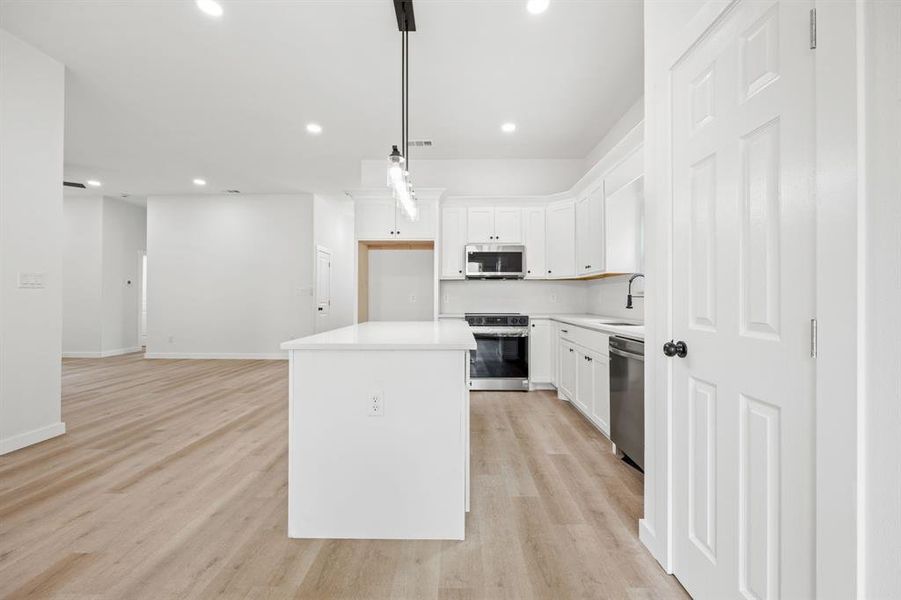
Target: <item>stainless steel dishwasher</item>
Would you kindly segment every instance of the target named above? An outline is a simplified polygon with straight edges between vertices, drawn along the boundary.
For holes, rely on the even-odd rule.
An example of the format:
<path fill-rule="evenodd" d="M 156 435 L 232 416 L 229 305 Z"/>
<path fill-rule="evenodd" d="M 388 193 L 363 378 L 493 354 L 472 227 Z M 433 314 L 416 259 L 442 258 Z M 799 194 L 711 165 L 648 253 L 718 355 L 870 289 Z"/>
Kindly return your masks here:
<path fill-rule="evenodd" d="M 644 341 L 614 335 L 609 341 L 610 361 L 610 424 L 611 440 L 616 446 L 617 450 L 643 470 L 644 458 Z"/>

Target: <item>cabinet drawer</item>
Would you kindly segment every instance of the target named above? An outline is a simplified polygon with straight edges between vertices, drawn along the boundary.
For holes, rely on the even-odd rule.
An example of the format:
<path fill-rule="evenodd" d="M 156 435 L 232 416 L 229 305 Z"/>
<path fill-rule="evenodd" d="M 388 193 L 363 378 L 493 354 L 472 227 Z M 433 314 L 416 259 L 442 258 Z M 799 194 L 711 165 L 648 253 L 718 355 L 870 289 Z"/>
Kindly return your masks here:
<path fill-rule="evenodd" d="M 604 333 L 565 323 L 559 322 L 558 327 L 561 337 L 592 351 L 605 356 L 609 356 L 609 335 Z"/>

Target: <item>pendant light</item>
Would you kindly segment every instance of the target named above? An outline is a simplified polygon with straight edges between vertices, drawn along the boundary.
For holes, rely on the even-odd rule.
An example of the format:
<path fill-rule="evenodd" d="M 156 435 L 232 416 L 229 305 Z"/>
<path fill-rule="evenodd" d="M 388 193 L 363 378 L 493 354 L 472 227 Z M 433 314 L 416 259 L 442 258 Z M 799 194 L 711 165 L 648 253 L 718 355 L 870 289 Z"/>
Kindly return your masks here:
<path fill-rule="evenodd" d="M 387 184 L 391 191 L 397 206 L 408 220 L 415 221 L 419 218 L 418 204 L 409 171 L 409 86 L 408 82 L 409 58 L 408 31 L 415 31 L 415 21 L 413 15 L 412 0 L 395 0 L 394 4 L 401 38 L 401 79 L 402 83 L 401 98 L 401 140 L 402 154 L 397 145 L 392 145 L 392 150 L 388 157 Z"/>

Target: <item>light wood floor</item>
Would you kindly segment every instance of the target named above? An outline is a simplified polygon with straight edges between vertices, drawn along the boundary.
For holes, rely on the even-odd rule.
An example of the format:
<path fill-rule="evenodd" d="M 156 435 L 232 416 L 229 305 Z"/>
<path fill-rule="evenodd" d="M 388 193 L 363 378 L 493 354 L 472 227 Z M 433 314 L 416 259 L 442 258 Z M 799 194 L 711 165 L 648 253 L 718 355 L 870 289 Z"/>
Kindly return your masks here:
<path fill-rule="evenodd" d="M 683 598 L 684 592 L 673 578 L 666 576 L 638 542 L 636 523 L 641 511 L 642 478 L 610 453 L 609 442 L 549 393 L 475 393 L 472 400 L 472 505 L 465 542 L 291 540 L 286 537 L 287 437 L 287 364 L 280 361 L 151 361 L 135 356 L 63 361 L 63 416 L 69 430 L 65 436 L 0 457 L 0 598 L 428 598 Z"/>

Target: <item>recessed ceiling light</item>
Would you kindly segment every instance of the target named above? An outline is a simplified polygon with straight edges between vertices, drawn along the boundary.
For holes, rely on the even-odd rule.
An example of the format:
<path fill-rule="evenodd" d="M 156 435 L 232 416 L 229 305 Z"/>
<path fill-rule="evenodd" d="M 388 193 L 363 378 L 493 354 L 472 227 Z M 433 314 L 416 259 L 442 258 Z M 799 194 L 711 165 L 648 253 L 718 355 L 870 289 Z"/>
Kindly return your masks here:
<path fill-rule="evenodd" d="M 317 135 L 323 132 L 322 126 L 316 123 L 309 123 L 305 126 L 308 133 Z"/>
<path fill-rule="evenodd" d="M 516 128 L 516 124 L 511 122 L 507 122 L 507 123 L 502 124 L 501 129 L 504 133 L 511 133 L 515 132 Z"/>
<path fill-rule="evenodd" d="M 213 17 L 221 17 L 223 14 L 223 7 L 215 0 L 196 0 L 196 4 L 199 9 L 206 14 Z"/>
<path fill-rule="evenodd" d="M 199 178 L 194 178 L 193 181 L 194 185 L 199 186 L 205 186 L 207 182 L 203 179 Z"/>
<path fill-rule="evenodd" d="M 86 185 L 93 187 L 97 187 L 101 186 L 101 181 L 91 179 L 86 181 Z"/>
<path fill-rule="evenodd" d="M 546 11 L 549 6 L 550 0 L 527 0 L 527 9 L 530 13 L 535 15 L 540 14 Z"/>

